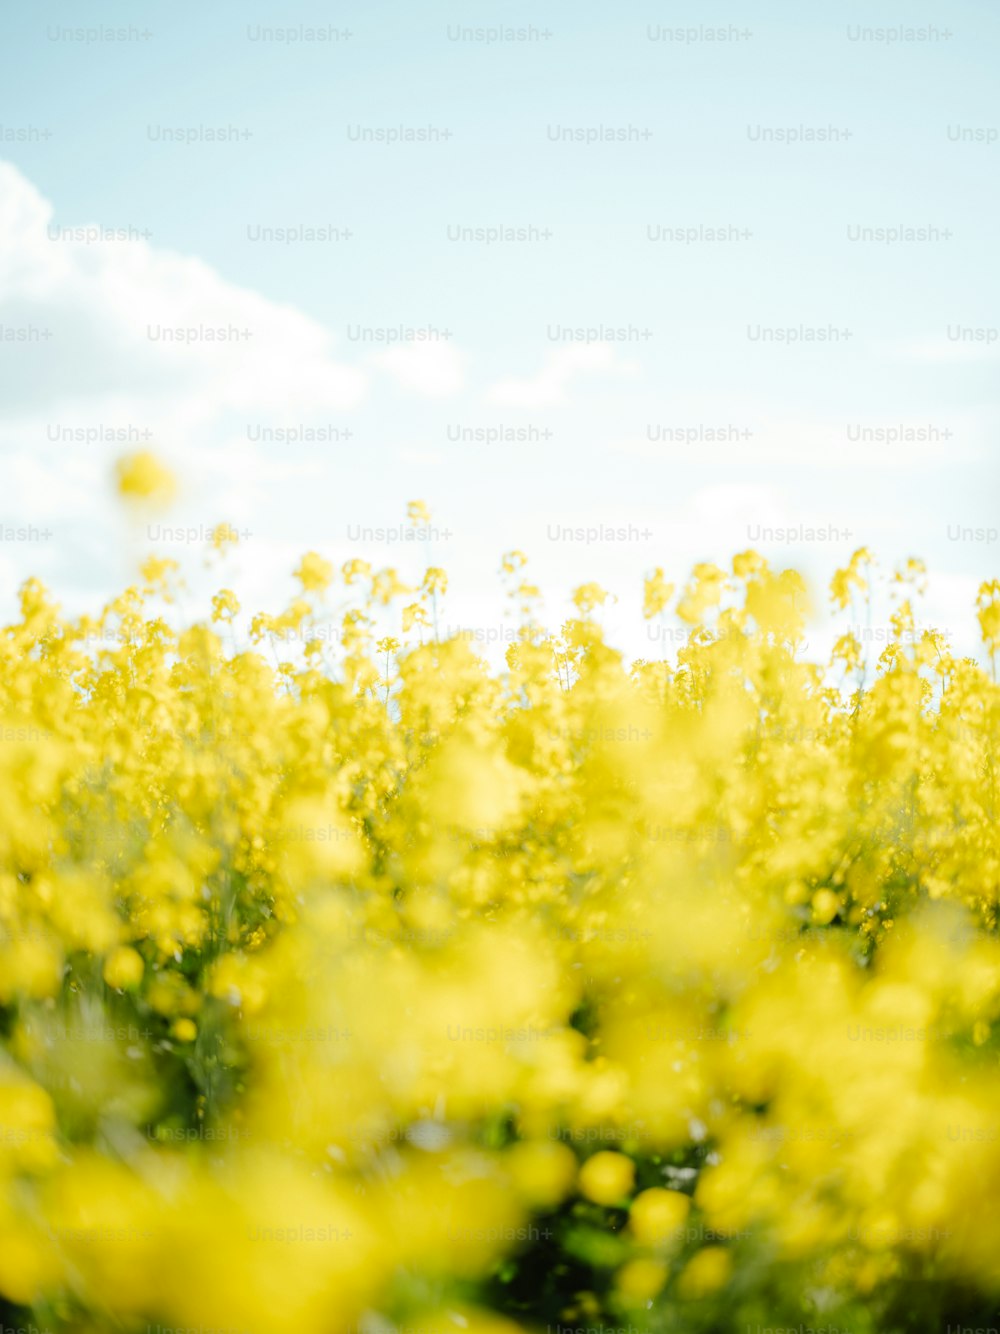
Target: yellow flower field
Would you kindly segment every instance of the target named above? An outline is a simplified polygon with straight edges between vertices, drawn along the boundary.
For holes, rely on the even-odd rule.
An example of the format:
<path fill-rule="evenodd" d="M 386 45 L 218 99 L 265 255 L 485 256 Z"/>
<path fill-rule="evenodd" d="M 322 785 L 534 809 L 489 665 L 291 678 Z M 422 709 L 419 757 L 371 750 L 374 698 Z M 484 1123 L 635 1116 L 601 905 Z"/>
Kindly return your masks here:
<path fill-rule="evenodd" d="M 272 1331 L 276 1334 L 400 1334 L 801 1329 L 883 1330 L 988 1325 L 1000 1302 L 1000 837 L 996 821 L 1000 582 L 983 584 L 977 607 L 984 661 L 953 658 L 943 635 L 911 633 L 924 570 L 915 560 L 895 575 L 894 637 L 873 666 L 851 633 L 839 638 L 832 663 L 807 660 L 805 582 L 745 551 L 726 570 L 701 565 L 675 590 L 658 569 L 646 580 L 644 612 L 688 627 L 675 661 L 626 662 L 600 629 L 604 589 L 581 585 L 574 618 L 547 632 L 521 553 L 511 552 L 501 570 L 520 629 L 502 672 L 486 666 L 467 639 L 435 634 L 448 578 L 431 567 L 418 588 L 358 557 L 336 570 L 316 552 L 303 555 L 290 607 L 254 617 L 249 644 L 231 636 L 240 590 L 220 589 L 204 621 L 173 621 L 178 568 L 150 558 L 135 585 L 89 619 L 67 620 L 35 579 L 23 584 L 20 617 L 0 637 L 0 1324 L 58 1331 Z M 830 616 L 865 598 L 874 560 L 863 548 L 832 582 Z M 164 490 L 155 467 L 122 472 L 126 494 Z M 338 634 L 319 634 L 333 606 Z"/>

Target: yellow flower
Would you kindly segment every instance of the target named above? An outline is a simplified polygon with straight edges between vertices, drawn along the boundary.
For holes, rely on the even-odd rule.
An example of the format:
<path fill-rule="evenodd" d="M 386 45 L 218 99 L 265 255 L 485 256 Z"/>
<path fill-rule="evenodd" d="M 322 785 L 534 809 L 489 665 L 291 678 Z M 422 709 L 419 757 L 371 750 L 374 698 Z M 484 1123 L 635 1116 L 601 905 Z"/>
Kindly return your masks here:
<path fill-rule="evenodd" d="M 679 1279 L 678 1288 L 681 1295 L 686 1298 L 701 1298 L 713 1294 L 726 1285 L 732 1270 L 732 1256 L 724 1247 L 710 1246 L 701 1250 L 694 1255 L 685 1268 Z"/>
<path fill-rule="evenodd" d="M 725 572 L 715 565 L 708 563 L 701 563 L 695 566 L 692 576 L 676 609 L 676 613 L 686 624 L 693 625 L 703 622 L 708 612 L 719 605 L 725 590 L 726 578 Z"/>
<path fill-rule="evenodd" d="M 359 580 L 370 577 L 371 573 L 371 567 L 368 561 L 358 558 L 352 558 L 343 564 L 342 571 L 345 584 L 349 587 Z"/>
<path fill-rule="evenodd" d="M 524 567 L 527 563 L 527 556 L 521 551 L 515 549 L 504 554 L 501 560 L 501 571 L 506 574 L 511 574 L 515 573 Z"/>
<path fill-rule="evenodd" d="M 840 901 L 837 895 L 829 889 L 821 889 L 814 894 L 812 900 L 812 921 L 820 925 L 827 925 L 835 918 L 840 910 Z"/>
<path fill-rule="evenodd" d="M 768 562 L 756 552 L 749 550 L 733 556 L 732 565 L 733 574 L 737 577 L 742 579 L 755 578 L 768 573 Z"/>
<path fill-rule="evenodd" d="M 994 654 L 1000 646 L 1000 579 L 980 584 L 977 597 L 978 619 L 983 641 Z"/>
<path fill-rule="evenodd" d="M 424 627 L 429 626 L 430 622 L 424 607 L 418 603 L 414 603 L 403 608 L 402 615 L 402 627 L 404 634 L 415 626 Z"/>
<path fill-rule="evenodd" d="M 831 599 L 840 610 L 846 608 L 851 598 L 853 590 L 864 588 L 875 560 L 867 548 L 861 547 L 854 552 L 847 567 L 841 570 L 836 571 L 831 581 Z"/>
<path fill-rule="evenodd" d="M 506 1156 L 506 1162 L 521 1196 L 535 1208 L 555 1208 L 571 1190 L 576 1174 L 577 1165 L 575 1156 L 569 1146 L 553 1141 L 530 1140 L 514 1145 Z"/>
<path fill-rule="evenodd" d="M 298 567 L 294 573 L 301 584 L 304 592 L 322 592 L 329 586 L 333 575 L 333 569 L 332 564 L 314 552 L 308 552 L 302 558 Z"/>
<path fill-rule="evenodd" d="M 628 1261 L 616 1274 L 616 1288 L 626 1301 L 644 1305 L 653 1300 L 662 1289 L 668 1277 L 668 1267 L 660 1261 L 646 1257 L 641 1257 Z"/>
<path fill-rule="evenodd" d="M 654 1187 L 645 1190 L 635 1197 L 630 1208 L 629 1225 L 638 1242 L 650 1246 L 660 1246 L 672 1241 L 677 1242 L 679 1232 L 690 1210 L 690 1197 L 677 1191 Z"/>
<path fill-rule="evenodd" d="M 653 574 L 647 577 L 644 584 L 643 616 L 649 619 L 665 610 L 674 592 L 674 585 L 665 581 L 663 567 L 656 567 Z"/>
<path fill-rule="evenodd" d="M 579 1171 L 579 1186 L 581 1193 L 593 1202 L 606 1205 L 619 1205 L 630 1193 L 634 1184 L 635 1166 L 632 1160 L 623 1154 L 604 1149 L 586 1160 Z"/>
<path fill-rule="evenodd" d="M 896 1310 L 916 1282 L 935 1311 L 962 1291 L 975 1311 L 993 1301 L 1000 1228 L 989 1205 L 1000 1173 L 1000 939 L 995 757 L 1000 695 L 990 664 L 1000 636 L 1000 582 L 983 583 L 975 607 L 988 652 L 958 658 L 944 634 L 915 635 L 922 565 L 883 574 L 863 548 L 835 578 L 835 601 L 884 604 L 890 632 L 876 668 L 861 633 L 834 631 L 834 671 L 802 643 L 806 581 L 749 553 L 692 570 L 679 601 L 686 642 L 634 664 L 589 617 L 611 594 L 580 584 L 572 618 L 554 632 L 542 623 L 518 552 L 505 556 L 503 589 L 522 619 L 497 670 L 462 636 L 424 633 L 445 572 L 432 565 L 415 593 L 396 570 L 345 560 L 343 602 L 319 614 L 334 571 L 314 552 L 304 557 L 292 597 L 241 626 L 233 589 L 162 613 L 180 571 L 149 556 L 137 584 L 88 614 L 67 615 L 36 577 L 24 580 L 0 646 L 0 1308 L 24 1308 L 24 1324 L 132 1329 L 153 1316 L 181 1327 L 340 1331 L 365 1325 L 512 1334 L 545 1324 L 734 1327 L 821 1291 L 844 1313 Z M 672 597 L 658 569 L 645 586 L 644 613 L 660 615 Z"/>
<path fill-rule="evenodd" d="M 116 989 L 129 989 L 137 987 L 141 982 L 144 971 L 144 962 L 142 956 L 133 948 L 126 946 L 120 946 L 113 951 L 105 961 L 103 972 L 105 983 Z"/>
<path fill-rule="evenodd" d="M 118 493 L 129 502 L 164 506 L 174 498 L 177 488 L 175 477 L 157 458 L 151 451 L 142 450 L 123 457 L 116 463 L 116 474 Z"/>
<path fill-rule="evenodd" d="M 140 572 L 146 584 L 152 588 L 164 585 L 169 577 L 178 570 L 178 563 L 172 559 L 149 556 L 143 562 L 140 567 Z"/>
<path fill-rule="evenodd" d="M 411 587 L 401 580 L 396 570 L 390 566 L 373 574 L 371 581 L 371 591 L 373 600 L 381 606 L 388 606 L 394 598 L 402 594 L 410 593 L 414 591 Z"/>
<path fill-rule="evenodd" d="M 572 600 L 575 606 L 585 615 L 590 613 L 595 607 L 604 605 L 610 595 L 596 583 L 589 583 L 580 586 L 573 591 Z"/>
<path fill-rule="evenodd" d="M 239 544 L 239 537 L 237 531 L 228 523 L 222 522 L 213 529 L 211 535 L 211 544 L 215 550 L 220 551 L 224 550 L 226 546 Z"/>
<path fill-rule="evenodd" d="M 231 622 L 240 610 L 240 605 L 236 596 L 231 590 L 223 589 L 212 598 L 212 622 L 224 621 Z"/>
<path fill-rule="evenodd" d="M 421 587 L 425 591 L 431 594 L 443 594 L 447 592 L 448 581 L 446 572 L 438 567 L 428 567 L 425 572 Z"/>

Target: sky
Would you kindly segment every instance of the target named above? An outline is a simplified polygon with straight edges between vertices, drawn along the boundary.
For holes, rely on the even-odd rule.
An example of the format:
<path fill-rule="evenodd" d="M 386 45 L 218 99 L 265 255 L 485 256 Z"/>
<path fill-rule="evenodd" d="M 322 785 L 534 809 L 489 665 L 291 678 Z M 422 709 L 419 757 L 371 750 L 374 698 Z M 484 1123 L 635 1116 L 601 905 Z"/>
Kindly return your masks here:
<path fill-rule="evenodd" d="M 932 571 L 924 618 L 973 652 L 975 589 L 1000 573 L 997 445 L 1000 326 L 995 231 L 1000 191 L 999 11 L 991 0 L 930 4 L 644 3 L 298 3 L 167 0 L 3 0 L 0 16 L 0 615 L 9 614 L 22 579 L 38 574 L 69 611 L 90 610 L 128 582 L 143 551 L 180 558 L 207 590 L 220 574 L 203 569 L 204 530 L 225 519 L 245 534 L 226 577 L 250 611 L 284 605 L 299 555 L 312 548 L 338 563 L 357 554 L 417 576 L 429 559 L 453 577 L 444 622 L 503 640 L 496 572 L 501 553 L 520 547 L 556 621 L 573 586 L 595 579 L 618 594 L 608 625 L 635 649 L 642 576 L 658 565 L 680 583 L 696 561 L 727 562 L 747 546 L 806 573 L 821 599 L 830 572 L 867 544 L 886 570 L 915 555 Z M 151 446 L 180 476 L 183 494 L 170 515 L 141 526 L 122 517 L 109 481 L 118 454 Z M 431 506 L 432 542 L 399 541 L 408 500 Z"/>

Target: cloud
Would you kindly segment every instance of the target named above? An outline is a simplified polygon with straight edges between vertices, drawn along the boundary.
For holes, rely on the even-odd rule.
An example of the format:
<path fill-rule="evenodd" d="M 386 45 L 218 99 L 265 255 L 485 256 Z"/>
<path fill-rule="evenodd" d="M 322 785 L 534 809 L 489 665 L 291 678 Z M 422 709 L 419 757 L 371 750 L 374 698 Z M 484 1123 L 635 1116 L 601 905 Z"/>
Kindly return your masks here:
<path fill-rule="evenodd" d="M 608 442 L 609 452 L 654 461 L 734 467 L 769 464 L 842 473 L 846 467 L 866 471 L 976 462 L 989 458 L 990 440 L 996 436 L 996 407 L 966 404 L 962 411 L 919 416 L 912 413 L 859 415 L 854 405 L 847 401 L 840 414 L 823 419 L 814 417 L 774 416 L 763 406 L 716 399 L 707 409 L 705 403 L 672 398 L 668 412 L 657 414 L 666 421 L 649 423 L 644 434 L 619 437 Z"/>
<path fill-rule="evenodd" d="M 338 412 L 356 406 L 365 393 L 367 376 L 334 358 L 331 335 L 322 325 L 299 311 L 228 282 L 202 261 L 155 248 L 143 240 L 87 242 L 50 225 L 54 209 L 12 165 L 0 162 L 0 299 L 5 334 L 0 365 L 0 396 L 7 417 L 85 409 L 88 416 L 131 413 L 145 419 L 167 413 L 177 425 L 203 425 L 230 413 L 281 414 L 293 403 L 298 414 Z"/>
<path fill-rule="evenodd" d="M 401 461 L 421 467 L 439 467 L 443 465 L 445 457 L 441 451 L 417 449 L 404 447 L 396 450 L 396 455 Z"/>
<path fill-rule="evenodd" d="M 373 364 L 388 372 L 402 386 L 430 398 L 450 397 L 461 391 L 464 381 L 464 356 L 453 346 L 444 342 L 427 342 L 389 349 L 373 358 Z"/>
<path fill-rule="evenodd" d="M 155 448 L 180 475 L 182 487 L 175 518 L 178 523 L 214 523 L 267 513 L 279 485 L 307 475 L 318 505 L 325 489 L 321 474 L 337 445 L 273 444 L 265 428 L 322 423 L 324 442 L 339 440 L 330 430 L 367 395 L 371 370 L 340 361 L 328 329 L 304 313 L 228 281 L 204 262 L 155 247 L 144 240 L 87 240 L 85 227 L 53 226 L 53 207 L 15 167 L 0 163 L 0 523 L 52 528 L 52 538 L 17 549 L 18 570 L 54 575 L 71 600 L 118 585 L 136 551 L 124 538 L 111 486 L 112 461 L 128 449 Z"/>
<path fill-rule="evenodd" d="M 1000 357 L 1000 331 L 997 327 L 949 325 L 948 337 L 900 340 L 879 344 L 878 348 L 887 358 L 894 361 L 924 363 L 960 363 L 992 361 Z"/>
<path fill-rule="evenodd" d="M 521 379 L 510 378 L 499 381 L 487 390 L 487 400 L 501 406 L 533 409 L 557 405 L 566 401 L 567 391 L 577 376 L 603 374 L 620 375 L 635 374 L 635 364 L 618 361 L 615 345 L 604 342 L 563 346 L 549 353 L 543 367 L 535 377 Z"/>

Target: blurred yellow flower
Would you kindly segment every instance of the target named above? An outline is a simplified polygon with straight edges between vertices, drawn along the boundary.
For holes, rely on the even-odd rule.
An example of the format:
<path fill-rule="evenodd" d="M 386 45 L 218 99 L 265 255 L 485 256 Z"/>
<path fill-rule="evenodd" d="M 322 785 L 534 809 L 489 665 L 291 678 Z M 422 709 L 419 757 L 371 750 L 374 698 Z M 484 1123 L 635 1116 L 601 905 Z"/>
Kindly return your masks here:
<path fill-rule="evenodd" d="M 878 649 L 833 617 L 831 664 L 806 651 L 806 581 L 750 552 L 692 570 L 675 611 L 677 652 L 632 663 L 591 616 L 612 595 L 580 583 L 558 633 L 542 625 L 520 551 L 502 558 L 508 610 L 521 615 L 499 670 L 431 615 L 448 577 L 343 561 L 344 603 L 324 605 L 334 567 L 315 552 L 303 556 L 290 602 L 240 622 L 236 591 L 216 591 L 206 617 L 170 599 L 181 586 L 175 561 L 145 557 L 136 584 L 84 617 L 65 614 L 37 578 L 24 582 L 0 649 L 0 1308 L 61 1330 L 193 1327 L 344 1334 L 356 1329 L 502 1334 L 543 1327 L 746 1330 L 772 1310 L 879 1333 L 878 1312 L 907 1310 L 916 1283 L 934 1312 L 962 1293 L 969 1312 L 992 1309 L 1000 1228 L 991 1205 L 1000 1176 L 1000 878 L 995 795 L 1000 582 L 984 582 L 974 608 L 988 653 L 959 657 L 945 634 L 921 631 L 915 607 L 926 573 L 915 560 L 886 576 L 864 548 L 833 579 L 833 602 L 885 611 Z M 674 593 L 658 568 L 641 585 L 643 615 L 666 616 Z"/>
<path fill-rule="evenodd" d="M 142 450 L 123 457 L 116 463 L 116 477 L 118 494 L 131 503 L 161 506 L 168 504 L 176 496 L 177 486 L 175 477 L 150 450 Z"/>
<path fill-rule="evenodd" d="M 294 573 L 305 592 L 322 592 L 329 586 L 333 575 L 333 569 L 332 564 L 314 552 L 308 552 L 302 557 L 299 565 Z"/>
<path fill-rule="evenodd" d="M 134 949 L 128 946 L 120 946 L 109 955 L 104 964 L 103 974 L 105 982 L 114 989 L 136 988 L 142 980 L 144 969 L 144 962 L 141 955 Z"/>
<path fill-rule="evenodd" d="M 629 1157 L 615 1151 L 605 1150 L 596 1153 L 584 1162 L 579 1172 L 579 1189 L 585 1197 L 597 1203 L 608 1205 L 620 1204 L 630 1193 L 634 1185 L 635 1165 Z"/>

